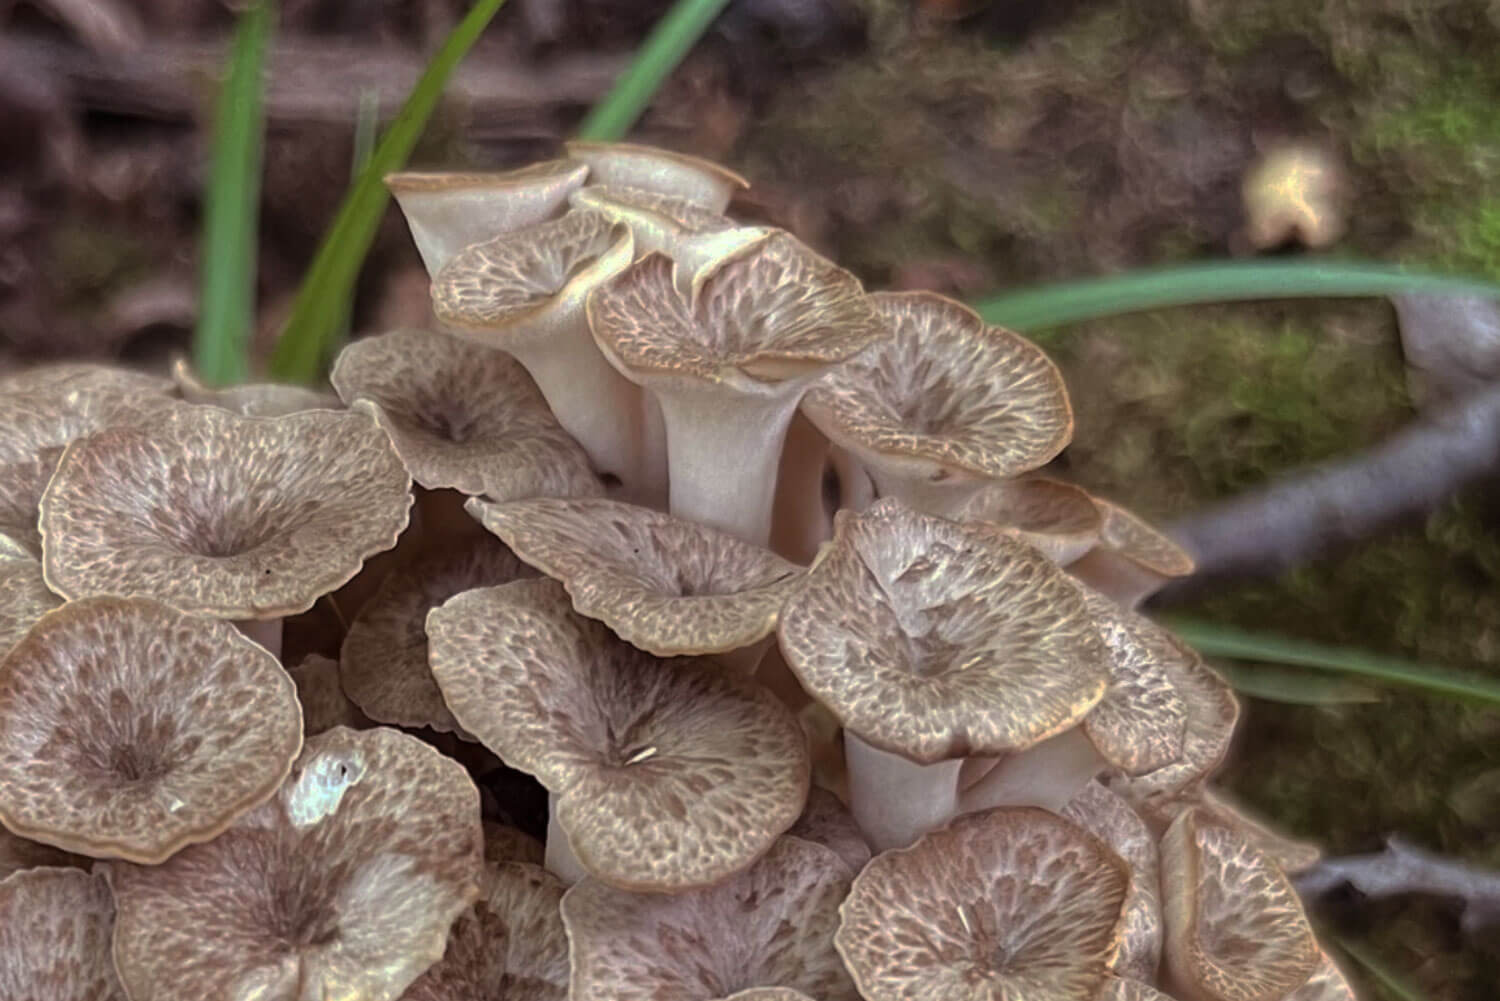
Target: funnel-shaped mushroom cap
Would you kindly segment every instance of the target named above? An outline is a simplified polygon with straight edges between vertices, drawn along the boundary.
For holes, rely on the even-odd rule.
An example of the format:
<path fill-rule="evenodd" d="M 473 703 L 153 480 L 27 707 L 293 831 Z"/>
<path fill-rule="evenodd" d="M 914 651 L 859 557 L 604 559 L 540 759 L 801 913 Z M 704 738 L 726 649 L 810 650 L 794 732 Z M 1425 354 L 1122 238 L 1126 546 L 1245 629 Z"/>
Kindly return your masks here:
<path fill-rule="evenodd" d="M 1093 498 L 1081 488 L 1042 476 L 1030 476 L 1017 479 L 1000 481 L 982 488 L 958 514 L 958 520 L 990 522 L 1013 529 L 1024 539 L 1061 565 L 1067 565 L 1081 556 L 1098 541 L 1103 519 Z"/>
<path fill-rule="evenodd" d="M 1111 968 L 1122 976 L 1144 980 L 1154 979 L 1161 955 L 1163 918 L 1160 894 L 1160 862 L 1156 839 L 1146 824 L 1123 799 L 1097 782 L 1091 782 L 1061 810 L 1061 815 L 1099 838 L 1128 865 L 1131 871 L 1131 883 L 1124 905 L 1120 953 Z"/>
<path fill-rule="evenodd" d="M 0 657 L 4 656 L 31 628 L 46 613 L 64 602 L 46 587 L 39 563 L 28 559 L 0 559 Z"/>
<path fill-rule="evenodd" d="M 752 867 L 713 887 L 672 895 L 646 895 L 619 890 L 587 878 L 571 889 L 562 900 L 563 917 L 573 947 L 572 1000 L 579 1001 L 765 1001 L 781 997 L 803 1001 L 856 1001 L 857 995 L 833 944 L 839 905 L 847 893 L 852 873 L 831 850 L 796 837 L 783 837 Z M 767 993 L 777 987 L 785 994 Z"/>
<path fill-rule="evenodd" d="M 1164 534 L 1136 515 L 1111 502 L 1094 497 L 1102 518 L 1099 543 L 1069 567 L 1070 572 L 1086 583 L 1126 606 L 1134 607 L 1169 580 L 1190 575 L 1194 569 L 1194 562 L 1189 554 Z"/>
<path fill-rule="evenodd" d="M 841 511 L 835 520 L 835 535 L 783 612 L 778 634 L 785 657 L 809 693 L 828 705 L 847 728 L 871 745 L 921 763 L 1025 749 L 1077 723 L 1104 695 L 1108 669 L 1107 653 L 1076 586 L 1037 550 L 1007 536 L 916 513 L 898 502 L 884 499 L 862 513 Z"/>
<path fill-rule="evenodd" d="M 1186 647 L 1179 645 L 1184 656 L 1165 658 L 1157 663 L 1166 669 L 1172 686 L 1188 709 L 1180 756 L 1169 764 L 1135 777 L 1123 776 L 1110 784 L 1138 809 L 1149 815 L 1161 808 L 1152 806 L 1153 801 L 1167 802 L 1183 790 L 1205 779 L 1218 765 L 1227 751 L 1239 713 L 1239 705 L 1230 686 Z"/>
<path fill-rule="evenodd" d="M 193 846 L 156 868 L 111 863 L 109 875 L 117 906 L 114 952 L 116 967 L 130 996 L 158 1001 L 200 1001 L 207 998 L 251 998 L 281 1001 L 334 998 L 392 1001 L 443 955 L 452 921 L 477 898 L 482 871 L 479 794 L 461 766 L 412 737 L 384 728 L 357 732 L 339 728 L 311 738 L 279 793 L 210 843 Z"/>
<path fill-rule="evenodd" d="M 568 998 L 569 944 L 560 910 L 565 885 L 538 865 L 513 862 L 486 866 L 480 900 L 453 925 L 444 958 L 419 978 L 401 997 L 401 1001 L 564 1001 Z"/>
<path fill-rule="evenodd" d="M 1062 450 L 1072 436 L 1072 415 L 1061 373 L 1037 346 L 1010 331 L 987 325 L 968 307 L 933 293 L 878 293 L 869 297 L 888 333 L 875 348 L 825 375 L 808 391 L 802 410 L 832 441 L 859 456 L 884 494 L 899 497 L 937 513 L 949 513 L 937 493 L 949 481 L 996 480 L 1040 467 Z"/>
<path fill-rule="evenodd" d="M 457 721 L 513 767 L 532 774 L 555 795 L 556 816 L 577 859 L 589 873 L 618 887 L 648 891 L 671 891 L 713 884 L 751 865 L 795 820 L 806 796 L 810 769 L 804 737 L 793 715 L 767 691 L 704 660 L 659 660 L 616 639 L 603 624 L 575 615 L 560 584 L 547 578 L 464 592 L 429 614 L 432 670 Z"/>
<path fill-rule="evenodd" d="M 822 845 L 832 850 L 848 865 L 851 875 L 858 873 L 871 858 L 872 852 L 849 810 L 835 794 L 816 785 L 809 789 L 807 802 L 802 814 L 794 825 L 789 829 L 788 834 Z"/>
<path fill-rule="evenodd" d="M 103 597 L 69 603 L 45 615 L 0 665 L 0 821 L 17 834 L 85 854 L 158 863 L 186 845 L 214 837 L 240 815 L 275 792 L 302 745 L 302 721 L 293 684 L 274 658 L 227 623 L 189 616 L 150 600 Z"/>
<path fill-rule="evenodd" d="M 1282 1001 L 1357 1001 L 1354 992 L 1337 966 L 1326 953 L 1320 951 L 1319 962 L 1312 975 L 1307 982 L 1286 996 Z"/>
<path fill-rule="evenodd" d="M 637 144 L 574 141 L 564 144 L 569 158 L 588 165 L 590 185 L 634 188 L 681 198 L 714 213 L 723 213 L 735 192 L 749 187 L 749 182 L 739 174 L 710 161 L 694 156 Z"/>
<path fill-rule="evenodd" d="M 1001 808 L 958 818 L 946 828 L 927 834 L 912 847 L 879 854 L 854 880 L 835 942 L 866 1001 L 1071 1001 L 1089 998 L 1101 983 L 1118 950 L 1122 910 L 1131 880 L 1128 866 L 1095 837 L 1051 813 L 1033 808 Z"/>
<path fill-rule="evenodd" d="M 1142 816 L 1159 831 L 1164 831 L 1184 812 L 1195 809 L 1212 822 L 1232 828 L 1255 849 L 1272 860 L 1281 870 L 1289 874 L 1299 873 L 1315 865 L 1323 854 L 1315 843 L 1294 839 L 1276 830 L 1203 780 L 1197 780 L 1171 795 L 1158 795 L 1145 800 L 1139 809 Z"/>
<path fill-rule="evenodd" d="M 127 1001 L 112 964 L 110 947 L 114 907 L 105 878 L 75 869 L 41 868 L 12 874 L 0 881 L 0 997 L 17 1001 Z"/>
<path fill-rule="evenodd" d="M 524 366 L 504 352 L 442 334 L 405 329 L 356 341 L 341 351 L 330 380 L 347 404 L 364 407 L 389 436 L 416 482 L 429 489 L 447 488 L 504 499 L 538 496 L 590 496 L 604 492 L 582 448 L 560 427 Z"/>
<path fill-rule="evenodd" d="M 173 380 L 180 395 L 189 403 L 217 407 L 242 416 L 275 417 L 316 409 L 342 409 L 339 398 L 329 394 L 294 385 L 269 383 L 247 384 L 218 388 L 207 386 L 198 379 L 185 359 L 177 359 L 172 366 Z"/>
<path fill-rule="evenodd" d="M 597 211 L 611 219 L 628 225 L 634 235 L 636 258 L 653 253 L 663 253 L 678 265 L 678 281 L 689 280 L 705 267 L 712 267 L 720 260 L 766 237 L 772 231 L 762 226 L 743 226 L 724 216 L 707 210 L 685 198 L 633 188 L 587 186 L 574 193 L 570 201 L 577 207 Z"/>
<path fill-rule="evenodd" d="M 286 669 L 296 685 L 298 699 L 302 707 L 305 736 L 311 736 L 339 726 L 361 729 L 369 727 L 372 722 L 344 692 L 341 685 L 338 661 L 319 654 L 309 654 L 297 665 Z"/>
<path fill-rule="evenodd" d="M 384 182 L 402 209 L 428 274 L 434 275 L 459 252 L 469 246 L 548 219 L 563 212 L 569 194 L 583 184 L 589 172 L 583 164 L 555 159 L 506 172 L 484 173 L 438 173 L 406 172 L 387 175 Z"/>
<path fill-rule="evenodd" d="M 354 576 L 367 557 L 392 547 L 407 522 L 411 480 L 385 435 L 363 415 L 318 411 L 271 419 L 240 417 L 215 408 L 187 406 L 138 429 L 109 430 L 76 442 L 67 449 L 41 502 L 45 573 L 50 587 L 67 597 L 95 594 L 144 594 L 194 612 L 232 619 L 275 618 L 300 612 Z"/>
<path fill-rule="evenodd" d="M 1161 843 L 1166 925 L 1166 969 L 1173 993 L 1186 1001 L 1276 1001 L 1307 981 L 1318 965 L 1320 952 L 1293 886 L 1279 868 L 1230 827 L 1216 823 L 1198 810 L 1188 810 L 1173 823 Z"/>
<path fill-rule="evenodd" d="M 658 656 L 697 655 L 724 652 L 748 646 L 772 633 L 781 609 L 802 571 L 797 566 L 764 549 L 717 530 L 642 507 L 601 499 L 560 500 L 541 499 L 494 505 L 476 499 L 467 508 L 527 562 L 563 582 L 578 613 L 605 622 L 621 639 Z"/>
<path fill-rule="evenodd" d="M 479 534 L 445 550 L 426 555 L 392 572 L 351 624 L 341 650 L 340 663 L 344 690 L 365 713 L 377 721 L 411 727 L 429 727 L 441 733 L 453 732 L 459 728 L 430 670 L 426 619 L 428 612 L 462 591 L 534 576 L 499 540 Z"/>

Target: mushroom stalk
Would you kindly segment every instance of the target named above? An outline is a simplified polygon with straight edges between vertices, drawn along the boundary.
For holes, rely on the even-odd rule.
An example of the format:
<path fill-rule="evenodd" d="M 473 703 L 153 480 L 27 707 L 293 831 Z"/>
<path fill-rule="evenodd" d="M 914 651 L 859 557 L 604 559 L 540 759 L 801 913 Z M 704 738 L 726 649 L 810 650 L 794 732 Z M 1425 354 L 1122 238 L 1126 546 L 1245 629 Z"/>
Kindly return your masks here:
<path fill-rule="evenodd" d="M 280 661 L 282 650 L 283 624 L 282 617 L 272 619 L 254 619 L 238 620 L 233 623 L 243 635 L 260 645 Z"/>
<path fill-rule="evenodd" d="M 1076 795 L 1107 765 L 1078 725 L 1002 760 L 961 794 L 957 812 L 968 813 L 1000 806 L 1033 806 L 1057 812 Z"/>
<path fill-rule="evenodd" d="M 828 463 L 829 443 L 803 415 L 794 414 L 788 427 L 780 457 L 773 507 L 771 549 L 779 555 L 801 564 L 811 564 L 821 543 L 832 535 L 832 523 L 823 501 L 824 473 Z"/>
<path fill-rule="evenodd" d="M 548 823 L 545 841 L 545 868 L 556 876 L 564 883 L 571 886 L 589 875 L 577 858 L 568 840 L 566 833 L 559 824 L 557 816 L 557 794 L 549 792 L 548 803 Z"/>
<path fill-rule="evenodd" d="M 893 497 L 915 510 L 938 517 L 955 518 L 976 494 L 987 485 L 988 480 L 951 477 L 938 481 L 920 479 L 905 475 L 875 463 L 869 467 L 868 476 L 873 479 L 876 495 L 882 497 Z"/>
<path fill-rule="evenodd" d="M 839 484 L 838 508 L 862 511 L 875 501 L 875 488 L 871 477 L 853 453 L 834 444 L 829 450 L 829 460 L 833 467 Z"/>
<path fill-rule="evenodd" d="M 844 738 L 852 814 L 876 853 L 909 846 L 923 834 L 940 826 L 957 814 L 959 808 L 958 781 L 963 759 L 957 758 L 923 766 L 897 754 L 874 748 L 846 728 Z"/>

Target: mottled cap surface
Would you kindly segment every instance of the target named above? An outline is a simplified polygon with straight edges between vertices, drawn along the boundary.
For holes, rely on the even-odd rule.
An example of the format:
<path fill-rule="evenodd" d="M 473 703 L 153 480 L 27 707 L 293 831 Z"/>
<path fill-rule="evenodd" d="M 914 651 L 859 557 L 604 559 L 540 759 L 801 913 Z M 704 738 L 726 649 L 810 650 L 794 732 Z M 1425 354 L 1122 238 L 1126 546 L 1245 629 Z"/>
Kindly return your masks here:
<path fill-rule="evenodd" d="M 847 807 L 834 793 L 815 785 L 810 788 L 804 811 L 787 834 L 822 845 L 835 852 L 848 867 L 851 875 L 859 872 L 872 856 L 871 849 Z"/>
<path fill-rule="evenodd" d="M 345 692 L 367 715 L 380 722 L 410 727 L 429 727 L 439 732 L 453 732 L 459 729 L 430 670 L 426 619 L 428 612 L 462 591 L 532 576 L 536 573 L 518 560 L 500 540 L 482 534 L 424 556 L 392 572 L 351 624 L 341 649 L 340 668 Z"/>
<path fill-rule="evenodd" d="M 1115 503 L 1096 497 L 1094 501 L 1100 511 L 1102 520 L 1099 547 L 1133 563 L 1143 569 L 1166 578 L 1190 576 L 1195 567 L 1192 557 L 1162 532 L 1134 513 Z"/>
<path fill-rule="evenodd" d="M 257 383 L 215 388 L 202 383 L 185 360 L 179 359 L 173 364 L 172 375 L 179 395 L 189 403 L 216 407 L 242 416 L 261 417 L 277 417 L 316 409 L 343 409 L 340 400 L 333 395 L 294 385 L 270 383 Z"/>
<path fill-rule="evenodd" d="M 588 301 L 589 322 L 597 343 L 612 363 L 638 381 L 677 377 L 736 384 L 773 383 L 818 371 L 861 352 L 885 334 L 857 279 L 787 234 L 777 232 L 724 259 L 695 277 L 693 293 L 687 296 L 676 286 L 673 263 L 660 254 L 647 256 L 592 293 Z"/>
<path fill-rule="evenodd" d="M 1003 535 L 916 513 L 894 501 L 883 499 L 863 513 L 839 512 L 834 538 L 784 608 L 778 630 L 782 652 L 808 692 L 832 709 L 844 726 L 872 745 L 922 763 L 1024 749 L 1077 723 L 1103 696 L 1108 674 L 1107 652 L 1075 585 L 1037 550 Z"/>
<path fill-rule="evenodd" d="M 48 589 L 44 582 L 40 564 L 33 560 L 16 558 L 10 559 L 0 558 L 0 658 L 9 651 L 45 613 L 63 603 L 63 599 Z"/>
<path fill-rule="evenodd" d="M 443 334 L 414 330 L 403 330 L 357 340 L 341 351 L 330 379 L 346 403 L 366 410 L 388 435 L 416 482 L 430 489 L 452 488 L 467 494 L 513 499 L 536 496 L 591 496 L 604 492 L 582 448 L 557 422 L 524 366 L 500 350 Z"/>
<path fill-rule="evenodd" d="M 402 1001 L 564 1001 L 568 998 L 569 944 L 559 907 L 565 888 L 557 878 L 538 865 L 510 862 L 486 865 L 480 900 L 453 925 L 444 958 L 415 982 L 402 997 Z"/>
<path fill-rule="evenodd" d="M 1355 993 L 1338 967 L 1325 951 L 1320 951 L 1318 964 L 1308 981 L 1287 995 L 1283 1001 L 1357 1001 Z"/>
<path fill-rule="evenodd" d="M 1029 476 L 990 483 L 977 493 L 958 514 L 958 520 L 987 522 L 1013 529 L 1026 541 L 1041 550 L 1058 564 L 1065 565 L 1079 557 L 1098 541 L 1103 519 L 1094 499 L 1079 487 L 1041 476 Z"/>
<path fill-rule="evenodd" d="M 932 293 L 877 293 L 869 297 L 886 332 L 875 347 L 819 378 L 803 401 L 803 411 L 832 441 L 861 455 L 912 458 L 938 463 L 942 471 L 960 471 L 996 480 L 1039 467 L 1059 453 L 1071 438 L 1073 419 L 1061 373 L 1039 348 L 1013 332 L 987 325 L 966 306 Z"/>
<path fill-rule="evenodd" d="M 863 997 L 869 1001 L 1068 1001 L 1090 997 L 1101 984 L 1119 948 L 1121 917 L 1130 881 L 1129 868 L 1098 839 L 1058 816 L 1035 808 L 1002 808 L 960 817 L 945 828 L 926 835 L 911 847 L 878 854 L 854 881 L 835 941 Z"/>
<path fill-rule="evenodd" d="M 116 900 L 115 964 L 130 996 L 161 1001 L 201 1001 L 206 998 L 357 998 L 361 1001 L 392 1001 L 443 955 L 452 921 L 478 898 L 482 873 L 479 794 L 461 766 L 414 738 L 386 728 L 358 732 L 338 727 L 310 739 L 279 793 L 210 843 L 193 846 L 156 868 L 112 863 L 109 873 Z"/>
<path fill-rule="evenodd" d="M 300 612 L 353 577 L 367 558 L 392 546 L 407 522 L 411 498 L 409 476 L 383 432 L 363 415 L 317 411 L 272 419 L 244 418 L 214 408 L 189 406 L 141 428 L 105 431 L 74 443 L 65 453 L 41 503 L 45 574 L 50 587 L 69 598 L 92 594 L 148 595 L 190 611 L 227 618 L 275 618 Z"/>
<path fill-rule="evenodd" d="M 40 868 L 12 874 L 0 881 L 0 997 L 17 1001 L 127 1001 L 111 961 L 110 945 L 114 910 L 109 888 L 103 877 L 68 868 Z"/>
<path fill-rule="evenodd" d="M 539 499 L 502 504 L 471 501 L 468 509 L 528 563 L 563 583 L 578 613 L 604 622 L 626 642 L 659 656 L 701 655 L 743 648 L 769 635 L 802 569 L 763 548 L 707 526 L 643 507 L 602 499 Z"/>
<path fill-rule="evenodd" d="M 344 692 L 340 680 L 339 661 L 315 653 L 307 655 L 299 664 L 286 668 L 296 687 L 297 696 L 302 708 L 305 736 L 311 736 L 339 726 L 361 729 L 371 726 L 372 722 Z"/>
<path fill-rule="evenodd" d="M 1171 641 L 1181 647 L 1183 656 L 1163 659 L 1157 663 L 1167 670 L 1170 683 L 1187 706 L 1187 720 L 1183 735 L 1181 754 L 1172 762 L 1137 776 L 1122 775 L 1110 784 L 1136 807 L 1148 813 L 1158 811 L 1180 793 L 1207 778 L 1223 759 L 1228 749 L 1239 714 L 1239 704 L 1230 686 L 1189 649 L 1172 636 Z"/>
<path fill-rule="evenodd" d="M 840 904 L 848 891 L 851 873 L 831 850 L 796 837 L 782 837 L 749 869 L 715 886 L 673 895 L 629 893 L 586 878 L 564 896 L 563 915 L 573 947 L 572 1001 L 713 1001 L 782 998 L 804 1001 L 857 1001 L 857 995 L 833 943 Z"/>
<path fill-rule="evenodd" d="M 240 815 L 275 792 L 302 745 L 302 720 L 293 684 L 273 656 L 225 622 L 189 616 L 150 600 L 103 597 L 74 601 L 47 614 L 0 664 L 0 820 L 15 833 L 88 855 L 158 863 L 186 845 L 214 837 Z"/>
<path fill-rule="evenodd" d="M 532 774 L 556 796 L 556 817 L 582 867 L 611 885 L 645 891 L 673 891 L 715 883 L 751 865 L 796 818 L 806 797 L 810 768 L 805 740 L 795 717 L 768 691 L 707 661 L 683 658 L 661 660 L 619 641 L 603 624 L 574 614 L 560 583 L 542 578 L 464 592 L 428 615 L 432 670 L 457 721 L 511 766 Z"/>
<path fill-rule="evenodd" d="M 0 394 L 21 393 L 39 391 L 55 392 L 71 388 L 108 386 L 125 394 L 164 395 L 171 393 L 172 386 L 169 380 L 134 370 L 88 362 L 66 362 L 13 371 L 0 376 Z"/>
<path fill-rule="evenodd" d="M 714 213 L 723 212 L 735 192 L 747 188 L 750 183 L 740 175 L 711 161 L 690 155 L 643 145 L 575 140 L 564 144 L 570 159 L 589 165 L 589 185 L 630 187 L 677 197 L 695 203 Z"/>
<path fill-rule="evenodd" d="M 1162 951 L 1163 918 L 1160 894 L 1160 864 L 1157 840 L 1142 818 L 1120 797 L 1096 781 L 1092 781 L 1064 806 L 1059 814 L 1097 837 L 1127 864 L 1131 872 L 1131 883 L 1124 902 L 1120 953 L 1110 968 L 1121 976 L 1146 981 L 1154 979 Z"/>
<path fill-rule="evenodd" d="M 1199 811 L 1189 809 L 1174 822 L 1161 841 L 1162 879 L 1166 921 L 1166 968 L 1176 995 L 1190 1001 L 1275 1001 L 1306 982 L 1318 965 L 1320 953 L 1296 892 L 1282 870 L 1229 826 L 1216 823 Z"/>

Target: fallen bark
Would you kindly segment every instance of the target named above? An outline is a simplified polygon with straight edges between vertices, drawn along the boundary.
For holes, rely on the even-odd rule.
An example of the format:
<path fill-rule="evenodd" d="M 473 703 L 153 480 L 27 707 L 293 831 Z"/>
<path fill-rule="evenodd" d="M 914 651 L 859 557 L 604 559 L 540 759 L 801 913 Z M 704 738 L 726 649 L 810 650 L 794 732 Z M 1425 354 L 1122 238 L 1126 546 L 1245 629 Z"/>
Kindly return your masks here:
<path fill-rule="evenodd" d="M 1293 879 L 1298 890 L 1307 901 L 1323 896 L 1347 884 L 1371 899 L 1420 892 L 1463 902 L 1462 927 L 1467 934 L 1476 935 L 1500 923 L 1500 873 L 1482 869 L 1420 849 L 1393 835 L 1382 853 L 1325 859 Z"/>

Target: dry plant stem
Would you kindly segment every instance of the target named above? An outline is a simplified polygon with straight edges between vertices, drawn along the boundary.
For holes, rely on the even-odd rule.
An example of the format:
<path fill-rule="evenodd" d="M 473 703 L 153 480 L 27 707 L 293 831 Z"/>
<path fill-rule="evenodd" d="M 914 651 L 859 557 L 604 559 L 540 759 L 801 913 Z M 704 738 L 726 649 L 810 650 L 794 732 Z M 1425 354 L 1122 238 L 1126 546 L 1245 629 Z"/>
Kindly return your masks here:
<path fill-rule="evenodd" d="M 1026 750 L 1004 758 L 964 791 L 960 797 L 958 812 L 968 813 L 1000 806 L 1034 806 L 1057 812 L 1107 765 L 1080 728 L 1075 726 Z"/>
<path fill-rule="evenodd" d="M 279 660 L 281 656 L 282 647 L 283 621 L 282 617 L 272 619 L 256 619 L 238 620 L 233 623 L 241 633 L 264 648 Z"/>
<path fill-rule="evenodd" d="M 565 832 L 557 821 L 557 793 L 548 793 L 548 823 L 545 842 L 545 868 L 567 885 L 573 885 L 588 875 L 574 853 Z"/>
<path fill-rule="evenodd" d="M 1382 898 L 1400 894 L 1424 893 L 1463 901 L 1462 927 L 1472 936 L 1500 924 L 1500 871 L 1488 871 L 1420 849 L 1397 837 L 1390 837 L 1385 852 L 1326 859 L 1296 878 L 1295 885 L 1304 899 L 1322 896 L 1347 883 L 1368 897 Z"/>
<path fill-rule="evenodd" d="M 844 743 L 849 785 L 851 813 L 876 853 L 909 846 L 921 835 L 942 825 L 958 813 L 958 785 L 963 759 L 957 758 L 923 766 L 897 754 L 874 748 L 849 730 L 844 731 Z"/>
<path fill-rule="evenodd" d="M 821 543 L 832 536 L 832 521 L 823 504 L 823 479 L 828 460 L 829 442 L 805 417 L 798 413 L 792 417 L 783 445 L 778 471 L 773 508 L 771 546 L 772 551 L 794 562 L 806 565 L 812 562 Z"/>
<path fill-rule="evenodd" d="M 862 512 L 874 502 L 876 494 L 873 480 L 856 457 L 846 449 L 833 444 L 829 454 L 839 485 L 839 508 Z"/>

